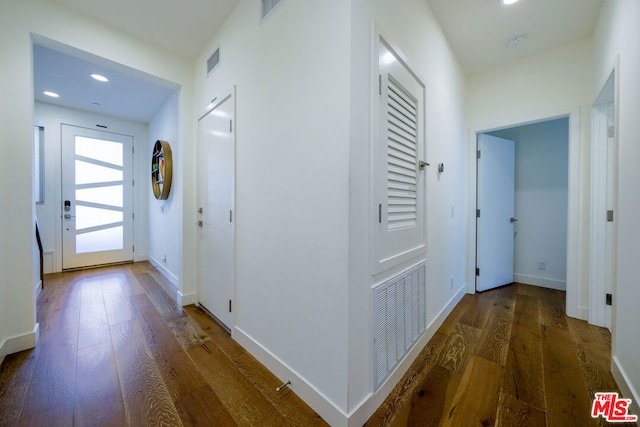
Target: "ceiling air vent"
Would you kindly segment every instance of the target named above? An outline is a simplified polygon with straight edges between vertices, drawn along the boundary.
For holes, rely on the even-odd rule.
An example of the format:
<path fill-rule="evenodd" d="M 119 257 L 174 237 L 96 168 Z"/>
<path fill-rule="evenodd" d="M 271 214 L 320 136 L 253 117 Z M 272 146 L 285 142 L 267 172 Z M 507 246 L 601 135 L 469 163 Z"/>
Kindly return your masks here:
<path fill-rule="evenodd" d="M 284 0 L 261 0 L 262 2 L 262 8 L 261 13 L 262 21 L 264 21 L 268 16 L 271 12 L 273 12 L 280 3 L 284 2 Z"/>
<path fill-rule="evenodd" d="M 209 75 L 218 65 L 220 61 L 220 50 L 219 48 L 215 50 L 215 51 L 207 60 L 207 75 Z"/>

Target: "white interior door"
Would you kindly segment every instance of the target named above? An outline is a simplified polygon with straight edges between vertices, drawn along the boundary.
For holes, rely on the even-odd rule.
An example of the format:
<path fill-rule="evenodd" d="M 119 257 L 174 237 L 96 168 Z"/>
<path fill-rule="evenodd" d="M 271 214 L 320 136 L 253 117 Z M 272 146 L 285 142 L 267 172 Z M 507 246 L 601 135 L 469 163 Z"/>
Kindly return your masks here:
<path fill-rule="evenodd" d="M 605 276 L 605 295 L 613 295 L 616 281 L 617 243 L 617 223 L 615 217 L 617 210 L 617 160 L 618 154 L 617 145 L 617 141 L 615 137 L 615 115 L 614 104 L 612 103 L 606 107 L 607 123 L 607 142 L 606 147 L 607 151 L 606 192 L 607 215 L 605 245 L 605 263 L 606 267 Z M 612 305 L 608 304 L 605 297 L 604 313 L 604 326 L 611 329 L 612 325 Z"/>
<path fill-rule="evenodd" d="M 132 153 L 133 137 L 68 125 L 62 125 L 62 223 L 63 269 L 68 269 L 133 260 L 132 171 Z"/>
<path fill-rule="evenodd" d="M 199 241 L 198 294 L 199 301 L 209 312 L 231 330 L 233 326 L 232 304 L 234 291 L 235 243 L 234 236 L 235 170 L 234 97 L 230 94 L 199 121 L 198 208 Z"/>
<path fill-rule="evenodd" d="M 477 208 L 479 212 L 477 219 L 477 232 L 476 291 L 482 291 L 512 283 L 514 271 L 514 225 L 516 220 L 514 216 L 515 206 L 515 145 L 514 141 L 504 139 L 484 134 L 478 136 L 477 185 Z"/>

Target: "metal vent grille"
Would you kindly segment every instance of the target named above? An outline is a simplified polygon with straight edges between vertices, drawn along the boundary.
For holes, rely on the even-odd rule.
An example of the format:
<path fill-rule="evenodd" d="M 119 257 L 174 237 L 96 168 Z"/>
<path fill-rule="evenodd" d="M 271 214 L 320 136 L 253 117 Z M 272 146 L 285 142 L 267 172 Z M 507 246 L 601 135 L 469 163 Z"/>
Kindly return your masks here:
<path fill-rule="evenodd" d="M 207 60 L 207 75 L 211 73 L 219 64 L 220 60 L 220 50 L 219 48 L 215 50 L 215 51 Z"/>
<path fill-rule="evenodd" d="M 261 17 L 263 21 L 278 5 L 284 1 L 285 0 L 262 0 L 262 1 Z"/>
<path fill-rule="evenodd" d="M 417 124 L 417 101 L 406 91 L 389 74 L 387 97 L 387 185 L 388 215 L 388 231 L 411 227 L 415 227 L 417 223 L 417 150 L 418 128 Z"/>
<path fill-rule="evenodd" d="M 426 260 L 405 271 L 383 283 L 373 289 L 374 318 L 374 342 L 375 376 L 376 389 L 380 386 L 426 329 Z"/>

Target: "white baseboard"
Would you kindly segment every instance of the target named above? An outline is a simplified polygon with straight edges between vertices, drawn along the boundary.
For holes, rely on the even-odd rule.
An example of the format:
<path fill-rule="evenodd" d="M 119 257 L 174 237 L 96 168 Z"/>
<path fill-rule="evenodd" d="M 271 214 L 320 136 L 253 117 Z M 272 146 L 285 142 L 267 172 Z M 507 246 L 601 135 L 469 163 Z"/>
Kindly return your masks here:
<path fill-rule="evenodd" d="M 234 327 L 232 331 L 232 338 L 235 340 L 283 382 L 291 380 L 289 387 L 330 425 L 336 427 L 348 427 L 348 418 L 346 414 L 304 378 L 286 364 L 239 327 Z"/>
<path fill-rule="evenodd" d="M 41 293 L 43 284 L 42 281 L 43 280 L 38 280 L 38 284 L 37 282 L 35 289 L 36 299 L 40 293 Z"/>
<path fill-rule="evenodd" d="M 181 306 L 185 306 L 198 303 L 197 298 L 196 293 L 192 293 L 184 294 L 178 290 L 176 293 L 176 300 L 178 305 Z"/>
<path fill-rule="evenodd" d="M 36 346 L 39 340 L 39 323 L 36 323 L 32 332 L 25 334 L 6 338 L 0 346 L 0 362 L 1 364 L 6 355 L 33 348 Z"/>
<path fill-rule="evenodd" d="M 169 270 L 160 262 L 151 256 L 147 256 L 149 261 L 174 287 L 179 288 L 179 280 L 177 276 L 176 276 Z"/>
<path fill-rule="evenodd" d="M 614 356 L 612 357 L 611 368 L 612 374 L 624 398 L 627 398 L 632 400 L 628 413 L 631 415 L 636 415 L 640 417 L 640 395 L 631 382 L 623 367 L 620 364 L 618 358 Z"/>
<path fill-rule="evenodd" d="M 514 274 L 514 282 L 530 285 L 538 286 L 556 290 L 566 291 L 566 281 L 551 279 L 528 275 L 520 274 Z"/>
<path fill-rule="evenodd" d="M 243 347 L 283 382 L 291 380 L 290 388 L 327 422 L 333 427 L 351 427 L 362 426 L 385 400 L 447 317 L 466 293 L 466 284 L 461 286 L 435 318 L 428 326 L 426 331 L 420 338 L 381 386 L 376 393 L 372 393 L 347 414 L 294 370 L 240 328 L 236 326 L 232 331 L 232 337 Z"/>
<path fill-rule="evenodd" d="M 371 417 L 388 396 L 410 367 L 444 321 L 466 293 L 466 284 L 463 284 L 457 291 L 428 326 L 426 331 L 409 351 L 405 357 L 398 365 L 385 381 L 378 391 L 372 394 L 367 398 L 357 407 L 350 412 L 349 419 L 349 427 L 362 426 Z"/>
<path fill-rule="evenodd" d="M 195 293 L 191 293 L 183 294 L 180 290 L 180 283 L 179 279 L 160 262 L 152 256 L 148 256 L 149 261 L 171 284 L 175 289 L 175 297 L 176 303 L 180 306 L 185 306 L 197 303 L 197 296 Z"/>
<path fill-rule="evenodd" d="M 588 307 L 580 306 L 577 309 L 577 313 L 578 319 L 588 321 L 589 317 L 589 311 Z"/>

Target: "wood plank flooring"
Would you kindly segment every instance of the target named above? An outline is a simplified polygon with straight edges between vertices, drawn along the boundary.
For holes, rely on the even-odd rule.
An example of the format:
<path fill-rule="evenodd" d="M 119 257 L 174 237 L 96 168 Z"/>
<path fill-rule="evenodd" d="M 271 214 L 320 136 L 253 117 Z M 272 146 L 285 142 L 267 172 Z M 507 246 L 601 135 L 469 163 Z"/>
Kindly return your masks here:
<path fill-rule="evenodd" d="M 474 295 L 466 295 L 451 313 L 390 395 L 365 425 L 374 426 L 572 426 L 608 425 L 601 419 L 592 419 L 590 413 L 595 391 L 619 391 L 609 369 L 610 363 L 611 338 L 608 330 L 591 326 L 583 321 L 565 317 L 565 292 L 518 284 L 508 286 Z"/>
<path fill-rule="evenodd" d="M 318 426 L 327 424 L 288 388 L 276 393 L 275 389 L 281 382 L 241 347 L 207 315 L 195 306 L 179 308 L 167 294 L 167 281 L 147 262 L 45 276 L 45 286 L 38 299 L 38 320 L 42 337 L 37 348 L 7 356 L 0 369 L 0 426 L 200 426 Z M 476 426 L 566 426 L 606 425 L 605 421 L 590 418 L 591 399 L 596 391 L 619 391 L 609 371 L 611 339 L 608 331 L 564 315 L 564 293 L 518 284 L 463 298 L 434 335 L 398 385 L 365 425 L 370 426 Z"/>
<path fill-rule="evenodd" d="M 256 360 L 232 340 L 228 334 L 194 305 L 184 310 L 176 305 L 166 293 L 167 283 L 150 264 L 146 262 L 45 276 L 44 288 L 38 298 L 38 318 L 42 338 L 37 348 L 7 356 L 0 368 L 0 426 L 245 426 L 260 425 L 323 426 L 325 422 L 289 389 L 274 391 L 281 382 Z"/>

